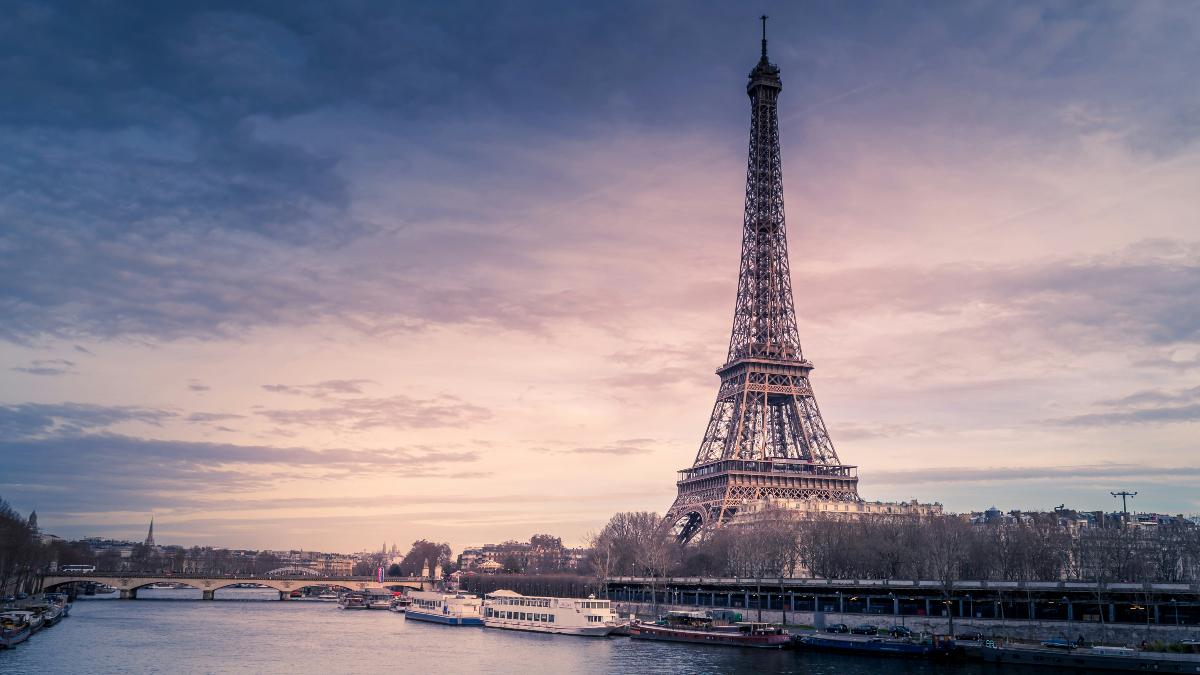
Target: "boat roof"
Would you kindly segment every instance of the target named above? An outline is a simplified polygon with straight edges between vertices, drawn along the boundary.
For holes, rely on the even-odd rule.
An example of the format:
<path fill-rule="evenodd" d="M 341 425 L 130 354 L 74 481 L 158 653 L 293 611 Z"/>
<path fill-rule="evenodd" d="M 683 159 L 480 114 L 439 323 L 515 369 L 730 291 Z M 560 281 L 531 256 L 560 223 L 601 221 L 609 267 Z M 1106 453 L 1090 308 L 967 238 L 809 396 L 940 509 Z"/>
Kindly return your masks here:
<path fill-rule="evenodd" d="M 509 590 L 505 589 L 501 589 L 487 594 L 492 597 L 527 597 L 522 594 Z"/>

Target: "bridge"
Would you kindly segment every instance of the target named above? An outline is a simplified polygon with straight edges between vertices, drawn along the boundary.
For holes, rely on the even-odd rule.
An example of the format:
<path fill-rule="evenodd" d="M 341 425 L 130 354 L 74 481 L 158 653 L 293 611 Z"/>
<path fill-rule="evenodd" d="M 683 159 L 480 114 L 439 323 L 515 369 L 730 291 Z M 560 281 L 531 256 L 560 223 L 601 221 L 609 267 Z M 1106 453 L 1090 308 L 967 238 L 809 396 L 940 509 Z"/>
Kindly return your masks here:
<path fill-rule="evenodd" d="M 353 591 L 362 591 L 368 588 L 375 588 L 427 590 L 433 587 L 433 579 L 417 577 L 385 577 L 382 583 L 375 576 L 329 576 L 317 575 L 308 570 L 282 568 L 279 574 L 247 575 L 207 575 L 165 574 L 153 572 L 109 572 L 75 573 L 49 572 L 41 575 L 41 589 L 48 591 L 78 583 L 91 583 L 107 585 L 119 590 L 121 599 L 136 599 L 138 590 L 156 584 L 179 584 L 201 590 L 203 600 L 213 600 L 217 590 L 239 584 L 254 583 L 277 590 L 280 600 L 287 600 L 292 592 L 308 587 L 338 587 Z"/>

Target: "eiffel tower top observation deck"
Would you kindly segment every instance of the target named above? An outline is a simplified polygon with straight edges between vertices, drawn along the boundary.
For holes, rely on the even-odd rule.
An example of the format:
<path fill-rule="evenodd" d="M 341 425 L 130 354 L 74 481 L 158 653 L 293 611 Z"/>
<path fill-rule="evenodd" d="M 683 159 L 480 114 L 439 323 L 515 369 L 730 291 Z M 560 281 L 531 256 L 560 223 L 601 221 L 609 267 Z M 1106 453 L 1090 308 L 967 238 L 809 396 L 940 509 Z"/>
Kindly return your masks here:
<path fill-rule="evenodd" d="M 814 365 L 804 357 L 799 339 L 787 249 L 777 104 L 782 85 L 779 68 L 767 59 L 766 16 L 763 17 L 762 57 L 750 73 L 747 90 L 752 105 L 741 256 L 734 318 L 726 363 L 717 370 L 722 384 L 693 466 L 680 472 L 679 493 L 666 518 L 683 541 L 705 528 L 717 527 L 734 516 L 744 503 L 761 499 L 858 501 L 856 467 L 841 464 L 814 397 L 808 377 Z"/>

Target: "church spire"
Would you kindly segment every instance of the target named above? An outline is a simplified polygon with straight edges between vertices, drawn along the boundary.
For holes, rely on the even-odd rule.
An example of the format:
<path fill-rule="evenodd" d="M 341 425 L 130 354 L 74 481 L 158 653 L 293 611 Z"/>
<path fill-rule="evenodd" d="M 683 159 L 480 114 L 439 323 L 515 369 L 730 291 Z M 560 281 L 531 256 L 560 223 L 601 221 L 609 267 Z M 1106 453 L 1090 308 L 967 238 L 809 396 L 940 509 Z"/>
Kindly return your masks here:
<path fill-rule="evenodd" d="M 145 540 L 144 545 L 147 547 L 155 547 L 154 532 L 154 521 L 152 516 L 149 527 L 148 534 Z"/>

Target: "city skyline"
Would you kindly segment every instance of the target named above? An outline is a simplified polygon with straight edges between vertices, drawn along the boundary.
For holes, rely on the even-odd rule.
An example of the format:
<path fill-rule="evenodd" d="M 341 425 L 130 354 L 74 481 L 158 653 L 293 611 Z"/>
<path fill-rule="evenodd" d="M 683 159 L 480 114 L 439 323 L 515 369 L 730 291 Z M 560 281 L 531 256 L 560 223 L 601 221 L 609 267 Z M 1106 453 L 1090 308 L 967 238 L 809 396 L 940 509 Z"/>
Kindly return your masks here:
<path fill-rule="evenodd" d="M 28 58 L 0 118 L 1 168 L 17 188 L 0 197 L 0 257 L 8 318 L 0 326 L 0 452 L 7 460 L 0 495 L 60 537 L 137 535 L 154 512 L 161 542 L 353 551 L 372 541 L 432 538 L 455 547 L 551 532 L 574 545 L 618 510 L 664 510 L 675 493 L 675 472 L 694 458 L 726 348 L 737 270 L 745 169 L 745 74 L 759 57 L 756 8 L 703 5 L 584 9 L 460 5 L 438 10 L 307 6 L 200 12 L 160 6 L 128 10 L 137 16 L 69 16 L 45 3 L 25 3 L 7 30 L 7 48 Z M 1200 94 L 1177 86 L 1200 76 L 1197 14 L 1173 3 L 1078 5 L 1063 13 L 1031 4 L 933 5 L 921 9 L 771 4 L 771 59 L 783 68 L 780 123 L 796 314 L 826 423 L 844 464 L 857 465 L 864 499 L 940 501 L 951 511 L 1068 506 L 1114 511 L 1109 490 L 1137 489 L 1136 510 L 1194 513 L 1200 407 L 1200 233 L 1195 226 L 1193 186 L 1200 183 Z"/>

